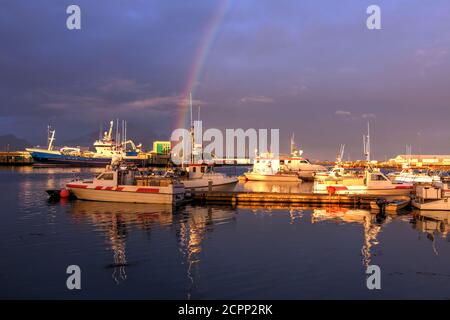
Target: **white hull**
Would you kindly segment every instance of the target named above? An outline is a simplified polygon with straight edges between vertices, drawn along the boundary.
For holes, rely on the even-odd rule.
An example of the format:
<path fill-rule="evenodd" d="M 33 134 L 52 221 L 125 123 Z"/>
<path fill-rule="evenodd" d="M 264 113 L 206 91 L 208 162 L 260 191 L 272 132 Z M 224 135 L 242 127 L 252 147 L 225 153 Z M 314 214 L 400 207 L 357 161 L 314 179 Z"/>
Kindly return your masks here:
<path fill-rule="evenodd" d="M 85 184 L 83 182 L 79 183 L 76 182 L 67 184 L 67 189 L 75 195 L 79 200 L 84 200 L 114 202 L 137 203 L 172 204 L 176 204 L 182 202 L 184 198 L 185 191 L 183 187 L 153 187 L 127 186 L 108 187 L 96 186 L 96 187 Z"/>
<path fill-rule="evenodd" d="M 390 189 L 381 188 L 379 189 L 370 189 L 366 187 L 354 186 L 349 186 L 344 189 L 339 189 L 339 187 L 336 189 L 335 194 L 357 194 L 374 195 L 378 195 L 382 196 L 384 195 L 388 196 L 393 195 L 408 195 L 412 192 L 412 188 Z M 324 193 L 328 194 L 328 188 L 314 188 L 314 193 Z"/>
<path fill-rule="evenodd" d="M 326 168 L 320 165 L 317 165 L 309 164 L 307 165 L 302 165 L 298 166 L 298 171 L 295 171 L 301 179 L 306 180 L 313 180 L 316 173 L 325 172 Z"/>
<path fill-rule="evenodd" d="M 217 189 L 219 187 L 229 186 L 237 183 L 238 179 L 235 177 L 229 177 L 223 176 L 225 177 L 209 178 L 196 178 L 183 180 L 181 181 L 185 187 L 186 189 L 193 190 L 193 189 L 199 191 L 204 190 L 208 190 L 209 186 L 211 180 L 212 185 L 211 185 L 213 189 Z"/>
<path fill-rule="evenodd" d="M 264 174 L 249 172 L 251 173 L 244 173 L 244 175 L 248 181 L 260 181 L 279 182 L 300 182 L 302 181 L 298 175 L 290 174 Z"/>
<path fill-rule="evenodd" d="M 428 176 L 394 176 L 393 179 L 394 182 L 398 182 L 415 183 L 419 183 L 430 184 L 438 180 Z"/>
<path fill-rule="evenodd" d="M 179 195 L 171 194 L 147 194 L 123 191 L 109 191 L 105 190 L 85 189 L 69 188 L 72 193 L 80 200 L 102 201 L 111 202 L 141 203 L 168 204 L 175 204 L 181 201 L 184 197 Z"/>
<path fill-rule="evenodd" d="M 443 198 L 445 199 L 429 200 L 425 202 L 421 202 L 417 200 L 413 200 L 412 203 L 413 206 L 421 210 L 428 210 L 432 211 L 436 210 L 441 211 L 449 211 L 450 209 L 450 202 L 448 198 Z"/>

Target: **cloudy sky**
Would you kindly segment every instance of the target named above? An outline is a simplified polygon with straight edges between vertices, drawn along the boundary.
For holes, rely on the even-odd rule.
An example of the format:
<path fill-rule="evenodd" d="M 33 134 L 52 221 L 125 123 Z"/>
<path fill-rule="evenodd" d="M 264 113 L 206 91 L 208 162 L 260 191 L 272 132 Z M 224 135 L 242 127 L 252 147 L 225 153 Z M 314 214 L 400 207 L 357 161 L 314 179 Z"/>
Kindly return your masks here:
<path fill-rule="evenodd" d="M 105 128 L 110 119 L 120 118 L 128 121 L 128 134 L 148 145 L 153 137 L 168 138 L 183 113 L 187 89 L 194 91 L 194 104 L 202 106 L 201 115 L 205 127 L 226 128 L 280 128 L 283 148 L 288 149 L 291 132 L 310 158 L 333 159 L 341 143 L 345 143 L 351 158 L 362 158 L 362 137 L 367 121 L 371 121 L 374 156 L 381 159 L 403 152 L 406 144 L 412 144 L 414 152 L 450 154 L 450 2 L 446 0 L 370 0 L 188 0 L 70 0 L 1 0 L 0 25 L 0 135 L 12 133 L 35 144 L 44 144 L 48 122 L 56 128 L 58 141 L 68 141 L 97 132 L 101 123 Z M 69 32 L 66 27 L 66 7 L 77 3 L 81 8 L 82 30 Z M 366 7 L 377 3 L 382 9 L 382 30 L 367 30 L 366 25 Z"/>

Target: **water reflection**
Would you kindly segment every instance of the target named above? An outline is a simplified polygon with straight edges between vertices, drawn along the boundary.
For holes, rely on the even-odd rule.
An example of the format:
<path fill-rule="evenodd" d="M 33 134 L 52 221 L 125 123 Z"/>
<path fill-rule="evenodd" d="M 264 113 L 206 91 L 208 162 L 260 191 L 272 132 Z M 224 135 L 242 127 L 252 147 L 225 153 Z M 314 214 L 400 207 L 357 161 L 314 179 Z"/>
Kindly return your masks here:
<path fill-rule="evenodd" d="M 428 239 L 432 242 L 432 246 L 433 252 L 437 255 L 439 254 L 438 250 L 436 246 L 436 236 L 440 236 L 444 239 L 446 239 L 449 233 L 450 227 L 450 212 L 446 211 L 415 211 L 411 223 L 413 224 L 414 228 L 426 234 L 427 239 Z"/>
<path fill-rule="evenodd" d="M 202 244 L 208 233 L 211 233 L 215 227 L 227 222 L 235 222 L 235 210 L 219 207 L 220 208 L 194 206 L 196 207 L 187 207 L 184 216 L 179 216 L 177 225 L 178 227 L 177 237 L 179 245 L 179 250 L 183 257 L 187 267 L 187 277 L 189 281 L 187 292 L 187 298 L 190 299 L 191 295 L 195 288 L 195 279 L 196 279 L 200 262 L 200 254 L 202 251 Z"/>
<path fill-rule="evenodd" d="M 312 216 L 312 223 L 318 223 L 324 221 L 333 221 L 347 223 L 355 223 L 363 225 L 364 241 L 361 248 L 362 260 L 363 267 L 366 267 L 371 264 L 372 252 L 373 247 L 379 244 L 377 237 L 380 232 L 383 225 L 389 223 L 392 218 L 381 214 L 374 214 L 367 210 L 359 209 L 352 209 L 340 207 L 326 207 L 328 208 L 314 209 Z"/>
<path fill-rule="evenodd" d="M 135 226 L 146 232 L 157 226 L 165 226 L 172 225 L 174 228 L 179 250 L 187 267 L 187 277 L 189 281 L 188 299 L 195 283 L 196 270 L 200 261 L 199 255 L 202 251 L 202 245 L 208 233 L 212 232 L 216 226 L 230 222 L 235 222 L 235 210 L 229 209 L 209 207 L 197 207 L 175 208 L 170 205 L 113 203 L 88 201 L 74 201 L 72 209 L 72 218 L 79 223 L 86 223 L 86 220 L 98 230 L 105 234 L 108 240 L 107 244 L 114 254 L 113 259 L 114 260 L 112 277 L 117 284 L 127 279 L 126 269 L 128 265 L 126 253 L 126 241 L 131 227 Z"/>
<path fill-rule="evenodd" d="M 137 204 L 99 202 L 91 201 L 74 201 L 72 209 L 72 215 L 73 219 L 80 223 L 84 223 L 88 219 L 90 224 L 95 226 L 98 230 L 103 232 L 106 236 L 108 241 L 107 243 L 113 253 L 113 269 L 112 277 L 117 284 L 125 280 L 127 276 L 125 268 L 128 264 L 126 254 L 126 239 L 128 235 L 130 227 L 135 226 L 145 231 L 150 230 L 152 225 L 156 223 L 163 225 L 171 224 L 173 220 L 173 208 L 169 205 L 159 205 Z"/>

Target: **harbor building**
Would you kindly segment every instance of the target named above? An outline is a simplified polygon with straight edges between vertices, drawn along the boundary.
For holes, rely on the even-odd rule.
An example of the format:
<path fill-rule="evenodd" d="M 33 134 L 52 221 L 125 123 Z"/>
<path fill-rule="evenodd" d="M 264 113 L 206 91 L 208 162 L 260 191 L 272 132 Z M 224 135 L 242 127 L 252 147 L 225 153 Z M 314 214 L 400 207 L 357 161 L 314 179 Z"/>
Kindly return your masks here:
<path fill-rule="evenodd" d="M 171 147 L 171 142 L 169 141 L 154 141 L 153 144 L 153 148 L 152 153 L 162 155 L 166 155 L 170 153 Z"/>
<path fill-rule="evenodd" d="M 29 152 L 17 151 L 13 152 L 0 152 L 0 165 L 31 165 L 33 164 L 33 160 Z"/>
<path fill-rule="evenodd" d="M 150 153 L 149 155 L 148 164 L 151 166 L 156 166 L 163 167 L 168 165 L 170 161 L 171 142 L 169 141 L 154 141 L 153 144 L 153 149 Z"/>
<path fill-rule="evenodd" d="M 450 166 L 450 155 L 408 155 L 402 154 L 388 161 L 394 164 L 400 166 L 408 164 L 412 166 L 420 167 L 425 166 Z"/>

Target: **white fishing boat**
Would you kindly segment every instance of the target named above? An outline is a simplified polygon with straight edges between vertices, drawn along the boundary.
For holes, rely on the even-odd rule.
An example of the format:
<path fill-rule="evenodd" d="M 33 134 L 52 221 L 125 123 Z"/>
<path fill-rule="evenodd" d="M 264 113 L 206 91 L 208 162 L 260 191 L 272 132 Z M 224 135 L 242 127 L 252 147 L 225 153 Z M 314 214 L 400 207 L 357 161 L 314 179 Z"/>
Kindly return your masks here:
<path fill-rule="evenodd" d="M 442 184 L 440 185 L 436 185 L 426 186 L 422 185 L 416 186 L 415 198 L 413 199 L 412 204 L 415 207 L 421 210 L 429 210 L 450 211 L 450 190 L 448 184 Z"/>
<path fill-rule="evenodd" d="M 294 135 L 291 138 L 291 151 L 290 155 L 280 155 L 276 156 L 271 152 L 264 152 L 259 155 L 257 149 L 254 161 L 252 170 L 244 174 L 246 180 L 251 181 L 301 182 L 303 180 L 312 180 L 315 174 L 322 172 L 326 172 L 326 168 L 324 166 L 312 164 L 305 158 L 301 156 L 304 152 L 302 150 L 298 150 L 294 141 Z"/>
<path fill-rule="evenodd" d="M 180 176 L 180 181 L 182 182 L 186 189 L 198 191 L 213 189 L 213 190 L 224 189 L 229 187 L 233 187 L 238 181 L 238 177 L 228 176 L 222 173 L 214 172 L 212 165 L 201 163 L 196 164 L 190 164 L 184 169 L 186 170 L 184 174 Z"/>
<path fill-rule="evenodd" d="M 170 204 L 177 204 L 183 201 L 185 196 L 185 187 L 179 180 L 173 177 L 163 176 L 143 175 L 135 166 L 127 166 L 117 161 L 113 160 L 112 164 L 106 167 L 103 172 L 91 180 L 76 180 L 66 184 L 66 189 L 81 200 L 105 201 L 110 202 L 145 203 Z"/>
<path fill-rule="evenodd" d="M 441 183 L 441 178 L 436 175 L 429 175 L 428 173 L 417 170 L 413 170 L 410 166 L 407 165 L 403 167 L 401 172 L 390 173 L 387 175 L 390 180 L 397 182 L 409 182 L 417 184 L 424 184 Z"/>
<path fill-rule="evenodd" d="M 396 183 L 391 181 L 380 171 L 372 169 L 366 169 L 363 178 L 356 177 L 353 179 L 347 177 L 343 178 L 324 178 L 315 180 L 313 189 L 315 193 L 347 194 L 361 194 L 384 195 L 409 195 L 413 190 L 413 183 Z"/>
<path fill-rule="evenodd" d="M 244 173 L 245 180 L 250 181 L 257 181 L 280 182 L 300 182 L 302 181 L 298 173 L 294 172 L 282 172 L 280 168 L 280 160 L 273 158 L 273 155 L 269 153 L 265 153 L 260 156 L 256 157 L 252 170 L 248 172 Z"/>
<path fill-rule="evenodd" d="M 334 175 L 330 174 L 324 177 L 319 177 L 315 179 L 313 189 L 315 193 L 344 194 L 364 194 L 387 195 L 409 195 L 413 190 L 413 184 L 411 183 L 394 182 L 390 180 L 378 169 L 373 169 L 370 165 L 370 144 L 369 125 L 367 136 L 363 136 L 364 142 L 364 150 L 367 165 L 362 175 Z"/>

